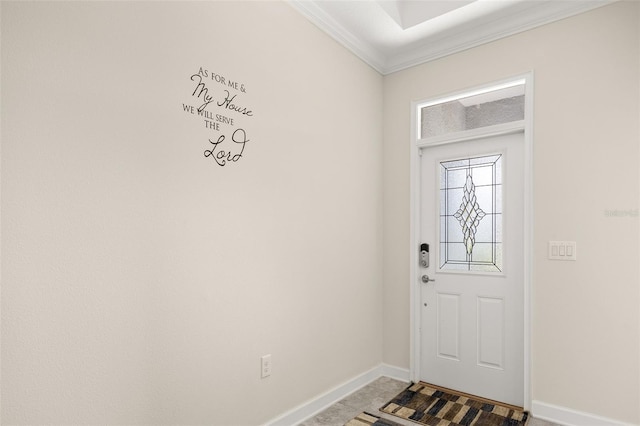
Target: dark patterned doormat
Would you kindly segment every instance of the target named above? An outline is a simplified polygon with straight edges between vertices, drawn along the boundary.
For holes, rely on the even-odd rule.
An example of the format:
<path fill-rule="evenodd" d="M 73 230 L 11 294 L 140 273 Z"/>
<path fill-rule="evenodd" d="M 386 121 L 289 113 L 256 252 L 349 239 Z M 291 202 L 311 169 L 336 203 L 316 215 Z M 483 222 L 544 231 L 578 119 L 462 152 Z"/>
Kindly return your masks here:
<path fill-rule="evenodd" d="M 385 419 L 379 417 L 365 412 L 363 412 L 345 424 L 344 426 L 403 426 L 395 422 Z"/>
<path fill-rule="evenodd" d="M 423 425 L 436 426 L 525 426 L 529 414 L 516 407 L 478 398 L 446 389 L 436 387 L 425 383 L 421 382 L 411 385 L 379 410 Z"/>

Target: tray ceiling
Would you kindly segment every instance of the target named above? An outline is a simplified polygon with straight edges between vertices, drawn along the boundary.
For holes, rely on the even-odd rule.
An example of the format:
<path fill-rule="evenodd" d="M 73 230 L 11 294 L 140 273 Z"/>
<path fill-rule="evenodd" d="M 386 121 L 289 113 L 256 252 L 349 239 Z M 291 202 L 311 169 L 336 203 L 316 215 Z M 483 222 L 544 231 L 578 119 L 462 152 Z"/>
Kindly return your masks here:
<path fill-rule="evenodd" d="M 292 6 L 318 26 L 382 74 L 387 74 L 505 37 L 611 3 L 617 0 L 339 0 L 289 0 Z"/>

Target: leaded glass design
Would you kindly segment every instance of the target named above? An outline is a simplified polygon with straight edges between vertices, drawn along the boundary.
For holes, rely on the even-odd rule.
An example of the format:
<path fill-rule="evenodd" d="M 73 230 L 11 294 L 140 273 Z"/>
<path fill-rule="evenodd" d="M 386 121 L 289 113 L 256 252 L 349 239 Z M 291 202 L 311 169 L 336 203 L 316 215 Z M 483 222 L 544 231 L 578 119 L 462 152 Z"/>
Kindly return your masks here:
<path fill-rule="evenodd" d="M 486 214 L 480 207 L 477 202 L 474 183 L 473 183 L 471 174 L 469 173 L 466 178 L 466 182 L 463 191 L 463 197 L 462 202 L 458 210 L 454 215 L 461 225 L 463 233 L 463 242 L 468 255 L 472 255 L 473 247 L 475 243 L 475 236 L 480 221 Z"/>
<path fill-rule="evenodd" d="M 488 272 L 502 272 L 502 154 L 440 162 L 440 270 Z"/>

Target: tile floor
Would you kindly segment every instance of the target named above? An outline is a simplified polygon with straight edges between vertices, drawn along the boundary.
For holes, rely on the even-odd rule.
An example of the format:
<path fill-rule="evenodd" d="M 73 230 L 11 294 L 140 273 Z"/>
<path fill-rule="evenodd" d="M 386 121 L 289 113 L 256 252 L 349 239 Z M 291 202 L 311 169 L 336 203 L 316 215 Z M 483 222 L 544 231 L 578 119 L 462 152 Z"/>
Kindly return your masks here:
<path fill-rule="evenodd" d="M 382 377 L 339 401 L 317 415 L 300 424 L 299 426 L 342 426 L 348 421 L 360 413 L 364 411 L 386 418 L 402 425 L 411 426 L 416 426 L 416 423 L 408 421 L 383 413 L 379 412 L 379 408 L 407 387 L 408 383 L 386 377 Z M 559 426 L 554 424 L 531 417 L 526 426 Z"/>

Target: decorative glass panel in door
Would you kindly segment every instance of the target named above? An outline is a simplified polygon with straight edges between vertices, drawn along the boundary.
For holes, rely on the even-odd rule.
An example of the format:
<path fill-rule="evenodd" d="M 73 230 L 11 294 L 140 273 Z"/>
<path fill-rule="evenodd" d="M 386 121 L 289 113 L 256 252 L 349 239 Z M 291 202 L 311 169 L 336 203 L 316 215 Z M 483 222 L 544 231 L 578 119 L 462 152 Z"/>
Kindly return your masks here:
<path fill-rule="evenodd" d="M 441 271 L 482 272 L 503 272 L 502 247 L 502 153 L 484 156 L 458 159 L 440 162 L 440 259 L 439 266 Z"/>

